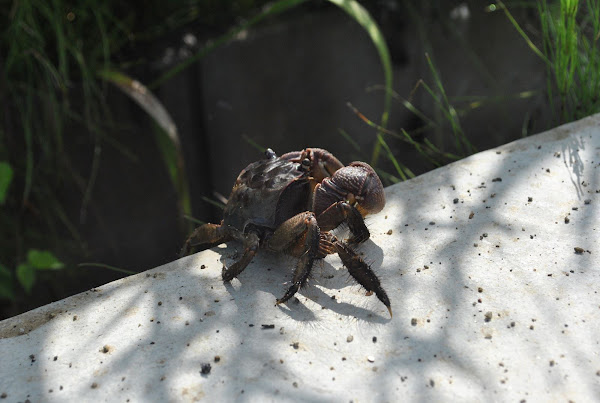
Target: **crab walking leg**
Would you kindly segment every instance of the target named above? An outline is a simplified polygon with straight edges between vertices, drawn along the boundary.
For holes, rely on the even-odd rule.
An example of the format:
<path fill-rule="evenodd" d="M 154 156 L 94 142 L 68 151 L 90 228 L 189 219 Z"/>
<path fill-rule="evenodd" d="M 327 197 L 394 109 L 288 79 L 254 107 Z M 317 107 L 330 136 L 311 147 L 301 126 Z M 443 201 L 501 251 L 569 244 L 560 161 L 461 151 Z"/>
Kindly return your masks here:
<path fill-rule="evenodd" d="M 300 256 L 304 251 L 303 244 L 297 241 L 304 235 L 311 224 L 312 220 L 316 224 L 314 213 L 310 212 L 302 212 L 288 219 L 281 224 L 279 226 L 268 240 L 267 244 L 267 248 L 276 252 L 280 252 L 289 251 L 291 255 Z M 297 248 L 300 248 L 299 253 L 295 253 Z"/>
<path fill-rule="evenodd" d="M 194 230 L 194 231 L 187 239 L 180 253 L 180 257 L 186 256 L 190 251 L 192 247 L 201 246 L 202 250 L 206 249 L 231 240 L 232 238 L 227 229 L 223 224 L 204 224 Z"/>
<path fill-rule="evenodd" d="M 243 245 L 244 243 L 244 251 L 242 257 L 230 267 L 223 266 L 222 273 L 222 277 L 223 281 L 228 282 L 237 277 L 247 266 L 250 263 L 257 252 L 259 247 L 260 240 L 257 234 L 253 232 L 251 232 L 245 235 Z"/>
<path fill-rule="evenodd" d="M 365 224 L 362 216 L 358 210 L 355 207 L 344 201 L 340 201 L 331 205 L 318 216 L 317 219 L 321 228 L 328 231 L 336 228 L 345 221 L 353 235 L 348 242 L 356 244 L 364 242 L 370 237 L 370 233 Z"/>
<path fill-rule="evenodd" d="M 392 318 L 392 311 L 389 299 L 385 291 L 382 287 L 378 278 L 369 266 L 365 263 L 363 259 L 346 244 L 338 240 L 338 241 L 333 244 L 336 246 L 337 252 L 352 277 L 369 292 L 374 292 L 378 298 L 387 308 L 390 314 Z"/>
<path fill-rule="evenodd" d="M 320 232 L 315 215 L 311 212 L 305 212 L 297 215 L 287 220 L 279 226 L 268 243 L 269 248 L 276 251 L 286 251 L 294 256 L 299 256 L 299 260 L 293 275 L 292 284 L 283 297 L 277 300 L 276 304 L 280 304 L 285 302 L 291 298 L 306 282 L 311 272 L 314 260 L 319 256 Z"/>

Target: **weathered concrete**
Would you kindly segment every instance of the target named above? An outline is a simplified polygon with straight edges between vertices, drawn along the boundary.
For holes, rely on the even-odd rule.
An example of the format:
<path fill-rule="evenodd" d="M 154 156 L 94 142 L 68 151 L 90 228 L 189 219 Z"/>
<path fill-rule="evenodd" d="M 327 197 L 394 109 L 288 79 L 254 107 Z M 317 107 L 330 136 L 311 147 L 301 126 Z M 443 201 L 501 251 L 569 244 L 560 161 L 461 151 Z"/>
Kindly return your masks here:
<path fill-rule="evenodd" d="M 384 211 L 368 220 L 373 238 L 360 248 L 380 276 L 393 304 L 394 318 L 389 320 L 385 306 L 349 281 L 337 257 L 329 257 L 315 267 L 312 283 L 298 295 L 299 301 L 275 308 L 274 300 L 283 294 L 294 260 L 262 253 L 231 286 L 220 282 L 221 262 L 231 263 L 236 244 L 215 248 L 0 322 L 0 395 L 7 401 L 99 401 L 231 401 L 407 401 L 521 401 L 588 401 L 600 399 L 600 301 L 599 216 L 600 114 L 557 129 L 481 153 L 387 189 L 388 203 Z M 202 375 L 203 364 L 211 363 L 211 372 Z"/>

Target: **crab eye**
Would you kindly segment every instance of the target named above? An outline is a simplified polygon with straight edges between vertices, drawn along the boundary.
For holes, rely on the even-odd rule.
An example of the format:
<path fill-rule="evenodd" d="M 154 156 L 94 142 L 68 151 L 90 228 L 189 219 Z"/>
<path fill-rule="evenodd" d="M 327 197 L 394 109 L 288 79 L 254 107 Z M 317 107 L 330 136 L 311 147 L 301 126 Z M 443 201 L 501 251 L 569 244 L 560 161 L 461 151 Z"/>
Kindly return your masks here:
<path fill-rule="evenodd" d="M 308 158 L 304 158 L 301 163 L 302 167 L 306 169 L 308 169 L 310 166 L 310 160 Z"/>
<path fill-rule="evenodd" d="M 268 159 L 272 159 L 276 158 L 276 155 L 274 151 L 270 148 L 268 148 L 264 153 L 266 158 Z"/>

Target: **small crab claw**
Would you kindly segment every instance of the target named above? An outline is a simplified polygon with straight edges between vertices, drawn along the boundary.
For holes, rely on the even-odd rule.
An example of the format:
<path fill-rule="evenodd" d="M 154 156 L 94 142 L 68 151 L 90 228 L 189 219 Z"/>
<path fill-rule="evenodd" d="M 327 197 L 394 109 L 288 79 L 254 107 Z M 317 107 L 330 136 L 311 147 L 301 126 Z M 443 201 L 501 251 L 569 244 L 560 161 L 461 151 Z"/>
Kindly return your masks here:
<path fill-rule="evenodd" d="M 354 205 L 363 217 L 369 214 L 373 214 L 382 210 L 385 205 L 385 196 L 383 186 L 378 176 L 371 166 L 363 162 L 353 162 L 350 165 L 337 170 L 331 178 L 326 178 L 317 190 L 317 195 L 315 195 L 315 213 L 319 214 L 331 205 L 342 200 L 347 200 L 350 204 Z"/>
<path fill-rule="evenodd" d="M 337 171 L 345 166 L 334 156 L 326 150 L 319 148 L 307 148 L 303 150 L 287 153 L 280 157 L 298 163 L 303 163 L 303 161 L 308 160 L 310 173 L 316 183 L 320 183 L 324 178 L 332 176 Z"/>
<path fill-rule="evenodd" d="M 309 154 L 308 157 L 311 162 L 311 172 L 316 181 L 321 182 L 325 177 L 333 176 L 335 172 L 344 167 L 344 165 L 334 156 L 326 150 L 318 148 L 305 149 L 305 153 Z"/>

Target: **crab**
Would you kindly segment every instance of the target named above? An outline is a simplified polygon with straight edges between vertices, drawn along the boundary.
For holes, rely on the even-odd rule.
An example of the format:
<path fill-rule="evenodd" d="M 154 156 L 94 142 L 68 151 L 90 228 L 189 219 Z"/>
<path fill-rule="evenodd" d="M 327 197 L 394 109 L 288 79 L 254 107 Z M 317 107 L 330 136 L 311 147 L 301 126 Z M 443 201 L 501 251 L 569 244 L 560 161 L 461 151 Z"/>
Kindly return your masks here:
<path fill-rule="evenodd" d="M 276 305 L 285 303 L 302 287 L 307 283 L 315 260 L 337 253 L 350 274 L 370 295 L 374 294 L 387 308 L 391 318 L 392 312 L 389 299 L 378 278 L 368 264 L 352 248 L 371 237 L 364 221 L 364 216 L 381 211 L 386 203 L 382 184 L 374 169 L 365 162 L 353 162 L 346 167 L 328 151 L 318 148 L 307 148 L 301 151 L 287 153 L 279 157 L 270 149 L 266 150 L 264 158 L 247 166 L 238 176 L 224 210 L 223 218 L 220 224 L 205 224 L 195 229 L 183 246 L 181 256 L 189 254 L 192 248 L 205 249 L 233 240 L 242 242 L 244 250 L 241 257 L 229 267 L 223 266 L 222 275 L 223 282 L 229 282 L 240 274 L 246 268 L 260 248 L 276 252 L 282 252 L 298 258 L 291 285 L 283 296 L 276 300 Z M 331 231 L 346 223 L 352 236 L 347 240 L 338 239 Z"/>

